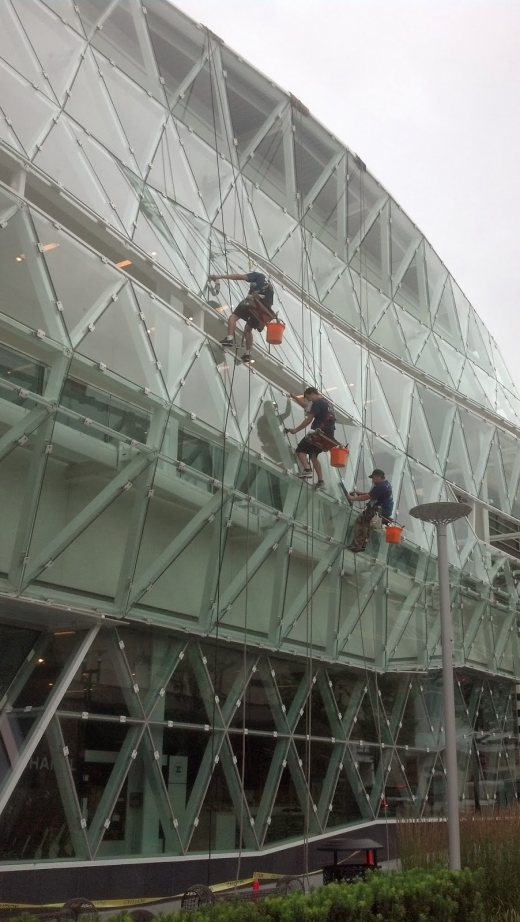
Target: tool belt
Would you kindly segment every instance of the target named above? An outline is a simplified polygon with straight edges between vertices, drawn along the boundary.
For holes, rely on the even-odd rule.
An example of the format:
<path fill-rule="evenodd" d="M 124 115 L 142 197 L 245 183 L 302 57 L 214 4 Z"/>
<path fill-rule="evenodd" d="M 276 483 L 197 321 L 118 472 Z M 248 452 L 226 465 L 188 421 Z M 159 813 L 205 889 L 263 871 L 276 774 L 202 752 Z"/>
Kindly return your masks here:
<path fill-rule="evenodd" d="M 254 294 L 249 293 L 241 304 L 241 305 L 256 321 L 259 325 L 260 330 L 262 330 L 266 324 L 276 319 L 276 314 L 271 308 L 264 304 L 260 298 Z"/>
<path fill-rule="evenodd" d="M 339 443 L 335 439 L 328 436 L 319 429 L 315 429 L 305 436 L 306 441 L 316 445 L 321 450 L 328 451 L 332 448 L 338 447 Z"/>

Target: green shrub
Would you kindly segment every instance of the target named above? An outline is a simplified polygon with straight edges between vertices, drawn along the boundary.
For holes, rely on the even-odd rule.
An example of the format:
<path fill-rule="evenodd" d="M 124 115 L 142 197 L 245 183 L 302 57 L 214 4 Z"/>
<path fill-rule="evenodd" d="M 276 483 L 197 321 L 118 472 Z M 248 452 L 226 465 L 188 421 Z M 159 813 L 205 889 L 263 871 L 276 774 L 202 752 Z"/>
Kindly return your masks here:
<path fill-rule="evenodd" d="M 405 873 L 396 874 L 376 873 L 370 875 L 367 880 L 353 883 L 336 883 L 315 889 L 307 896 L 300 892 L 291 893 L 284 897 L 270 897 L 254 902 L 219 902 L 205 905 L 195 913 L 182 911 L 174 916 L 162 917 L 160 922 L 440 922 L 484 922 L 483 902 L 477 884 L 477 877 L 471 871 L 451 872 L 444 870 L 426 872 L 418 868 Z"/>

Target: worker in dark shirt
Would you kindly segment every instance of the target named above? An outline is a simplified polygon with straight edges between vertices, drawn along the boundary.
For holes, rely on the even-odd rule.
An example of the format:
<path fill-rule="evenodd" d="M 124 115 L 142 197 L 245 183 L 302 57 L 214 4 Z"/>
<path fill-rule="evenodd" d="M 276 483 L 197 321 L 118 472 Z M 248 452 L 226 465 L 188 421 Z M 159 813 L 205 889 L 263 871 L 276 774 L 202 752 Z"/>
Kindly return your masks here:
<path fill-rule="evenodd" d="M 240 302 L 229 318 L 228 323 L 227 335 L 220 343 L 225 347 L 234 347 L 235 333 L 238 319 L 246 321 L 245 332 L 246 352 L 240 357 L 244 363 L 252 363 L 253 328 L 261 332 L 268 321 L 275 319 L 276 315 L 272 309 L 274 294 L 273 286 L 264 274 L 259 272 L 251 272 L 244 274 L 232 274 L 210 275 L 210 281 L 225 279 L 236 281 L 248 281 L 250 286 L 247 298 Z"/>
<path fill-rule="evenodd" d="M 388 524 L 391 520 L 394 505 L 393 500 L 392 487 L 381 469 L 375 469 L 370 476 L 372 487 L 368 493 L 352 493 L 348 494 L 350 502 L 361 502 L 368 501 L 366 507 L 356 520 L 354 528 L 353 540 L 348 549 L 355 553 L 364 551 L 369 540 L 372 519 L 380 513 L 384 524 Z"/>
<path fill-rule="evenodd" d="M 335 442 L 334 436 L 335 426 L 335 415 L 332 403 L 314 387 L 308 387 L 304 392 L 303 398 L 293 395 L 289 396 L 307 411 L 305 417 L 299 426 L 286 430 L 293 435 L 311 424 L 311 430 L 318 431 Z M 312 478 L 312 468 L 313 466 L 318 478 L 315 488 L 322 489 L 324 485 L 322 468 L 317 456 L 325 449 L 321 447 L 309 437 L 304 437 L 296 447 L 296 452 L 303 469 L 299 474 L 300 478 L 306 480 Z"/>

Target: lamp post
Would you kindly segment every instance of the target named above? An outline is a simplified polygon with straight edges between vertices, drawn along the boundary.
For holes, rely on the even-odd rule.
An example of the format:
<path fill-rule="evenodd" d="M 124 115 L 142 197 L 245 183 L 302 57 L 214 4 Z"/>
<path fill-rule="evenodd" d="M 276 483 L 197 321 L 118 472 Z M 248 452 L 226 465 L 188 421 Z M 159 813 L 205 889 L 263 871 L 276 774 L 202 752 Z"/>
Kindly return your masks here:
<path fill-rule="evenodd" d="M 456 735 L 453 665 L 453 629 L 451 613 L 447 543 L 447 525 L 471 513 L 471 507 L 468 503 L 450 502 L 437 502 L 416 506 L 410 510 L 410 515 L 423 521 L 435 524 L 437 533 L 439 596 L 441 635 L 444 714 L 447 797 L 447 809 L 449 852 L 449 866 L 451 870 L 457 870 L 461 868 L 458 786 L 457 750 Z"/>

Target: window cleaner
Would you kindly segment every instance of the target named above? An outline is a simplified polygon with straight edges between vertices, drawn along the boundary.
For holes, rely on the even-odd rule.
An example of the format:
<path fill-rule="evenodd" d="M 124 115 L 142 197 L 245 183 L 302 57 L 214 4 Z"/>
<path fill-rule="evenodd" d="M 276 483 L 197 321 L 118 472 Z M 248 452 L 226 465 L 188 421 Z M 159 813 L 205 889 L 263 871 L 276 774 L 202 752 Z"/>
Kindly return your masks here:
<path fill-rule="evenodd" d="M 246 324 L 244 333 L 246 345 L 246 351 L 240 358 L 246 364 L 252 364 L 253 330 L 263 331 L 266 325 L 275 322 L 279 323 L 276 313 L 272 309 L 274 298 L 274 290 L 272 284 L 263 273 L 253 271 L 245 274 L 233 274 L 209 275 L 210 282 L 217 282 L 223 279 L 235 281 L 248 281 L 250 286 L 248 294 L 244 300 L 240 302 L 228 320 L 227 336 L 220 343 L 226 348 L 232 348 L 235 343 L 235 331 L 239 319 L 244 320 Z"/>
<path fill-rule="evenodd" d="M 293 435 L 311 424 L 311 432 L 300 441 L 296 448 L 296 454 L 302 466 L 302 470 L 299 475 L 302 480 L 311 480 L 313 467 L 318 478 L 315 489 L 319 490 L 324 487 L 323 474 L 321 464 L 318 460 L 318 455 L 323 451 L 328 451 L 339 444 L 334 437 L 336 419 L 333 404 L 314 387 L 308 387 L 304 392 L 303 397 L 291 394 L 290 397 L 307 412 L 300 426 L 284 430 Z"/>

